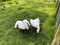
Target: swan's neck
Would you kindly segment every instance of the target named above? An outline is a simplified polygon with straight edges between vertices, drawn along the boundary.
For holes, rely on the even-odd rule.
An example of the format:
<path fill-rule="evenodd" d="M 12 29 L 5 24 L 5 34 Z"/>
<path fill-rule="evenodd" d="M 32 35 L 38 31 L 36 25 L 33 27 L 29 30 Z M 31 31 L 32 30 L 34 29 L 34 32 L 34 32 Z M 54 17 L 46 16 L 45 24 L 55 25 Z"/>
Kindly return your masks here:
<path fill-rule="evenodd" d="M 40 27 L 38 25 L 37 32 L 38 33 L 39 33 Z"/>

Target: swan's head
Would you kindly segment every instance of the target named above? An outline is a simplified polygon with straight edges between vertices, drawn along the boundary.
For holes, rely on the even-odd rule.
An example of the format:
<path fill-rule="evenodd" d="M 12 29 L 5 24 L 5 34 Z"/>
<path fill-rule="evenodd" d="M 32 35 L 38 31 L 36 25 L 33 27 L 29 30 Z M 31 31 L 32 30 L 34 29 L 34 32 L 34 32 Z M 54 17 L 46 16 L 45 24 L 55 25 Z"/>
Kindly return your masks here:
<path fill-rule="evenodd" d="M 30 25 L 29 21 L 25 19 L 25 20 L 22 21 L 26 23 L 29 25 L 30 27 Z"/>

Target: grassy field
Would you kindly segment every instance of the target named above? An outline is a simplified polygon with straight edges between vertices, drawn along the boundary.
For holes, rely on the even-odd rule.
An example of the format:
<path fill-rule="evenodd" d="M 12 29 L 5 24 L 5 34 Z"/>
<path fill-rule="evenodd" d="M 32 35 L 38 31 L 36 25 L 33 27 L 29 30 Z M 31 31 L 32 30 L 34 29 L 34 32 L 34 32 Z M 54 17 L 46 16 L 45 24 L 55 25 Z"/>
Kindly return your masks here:
<path fill-rule="evenodd" d="M 0 9 L 4 4 L 6 7 L 6 9 L 4 10 L 0 10 L 0 45 L 36 45 L 34 44 L 41 45 L 50 45 L 54 36 L 55 31 L 55 27 L 56 19 L 54 18 L 53 17 L 55 13 L 56 9 L 55 4 L 52 0 L 48 1 L 49 0 L 42 0 L 44 1 L 40 0 L 18 0 L 16 1 L 12 0 L 14 1 L 10 1 L 2 2 L 0 4 Z M 20 29 L 16 29 L 15 30 L 14 25 L 17 20 L 29 19 L 28 20 L 32 19 L 30 18 L 34 19 L 38 17 L 41 21 L 41 30 L 42 30 L 36 37 L 35 33 L 31 32 L 33 31 L 27 32 L 23 35 L 22 34 Z"/>

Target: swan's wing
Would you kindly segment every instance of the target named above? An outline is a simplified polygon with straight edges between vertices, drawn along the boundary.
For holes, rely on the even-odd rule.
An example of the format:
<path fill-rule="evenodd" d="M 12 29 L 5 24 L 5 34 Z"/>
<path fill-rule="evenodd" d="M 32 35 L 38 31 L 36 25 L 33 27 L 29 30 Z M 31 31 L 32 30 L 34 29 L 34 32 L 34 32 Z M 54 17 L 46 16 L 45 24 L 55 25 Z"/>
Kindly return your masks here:
<path fill-rule="evenodd" d="M 37 20 L 30 20 L 31 25 L 36 28 L 38 27 L 40 22 L 38 21 L 40 20 L 35 19 Z"/>
<path fill-rule="evenodd" d="M 18 28 L 23 29 L 25 29 L 24 25 L 22 21 L 17 21 Z"/>
<path fill-rule="evenodd" d="M 28 31 L 29 27 L 28 25 L 30 25 L 30 24 L 28 20 L 23 20 L 23 22 L 25 29 L 27 29 Z"/>
<path fill-rule="evenodd" d="M 35 20 L 30 20 L 31 25 L 34 27 L 36 26 L 36 24 Z"/>
<path fill-rule="evenodd" d="M 34 20 L 37 24 L 40 24 L 40 22 L 39 18 L 38 18 Z"/>

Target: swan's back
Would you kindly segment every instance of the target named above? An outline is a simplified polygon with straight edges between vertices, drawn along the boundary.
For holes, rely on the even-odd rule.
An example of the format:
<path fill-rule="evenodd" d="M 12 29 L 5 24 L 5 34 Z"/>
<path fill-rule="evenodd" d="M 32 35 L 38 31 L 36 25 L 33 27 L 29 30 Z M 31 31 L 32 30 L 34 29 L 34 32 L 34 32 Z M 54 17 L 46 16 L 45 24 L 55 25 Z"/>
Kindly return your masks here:
<path fill-rule="evenodd" d="M 16 23 L 18 26 L 18 28 L 25 29 L 24 25 L 22 21 L 17 21 Z"/>
<path fill-rule="evenodd" d="M 34 19 L 35 20 L 31 19 L 30 22 L 33 27 L 35 27 L 39 26 L 40 22 L 38 18 Z"/>

